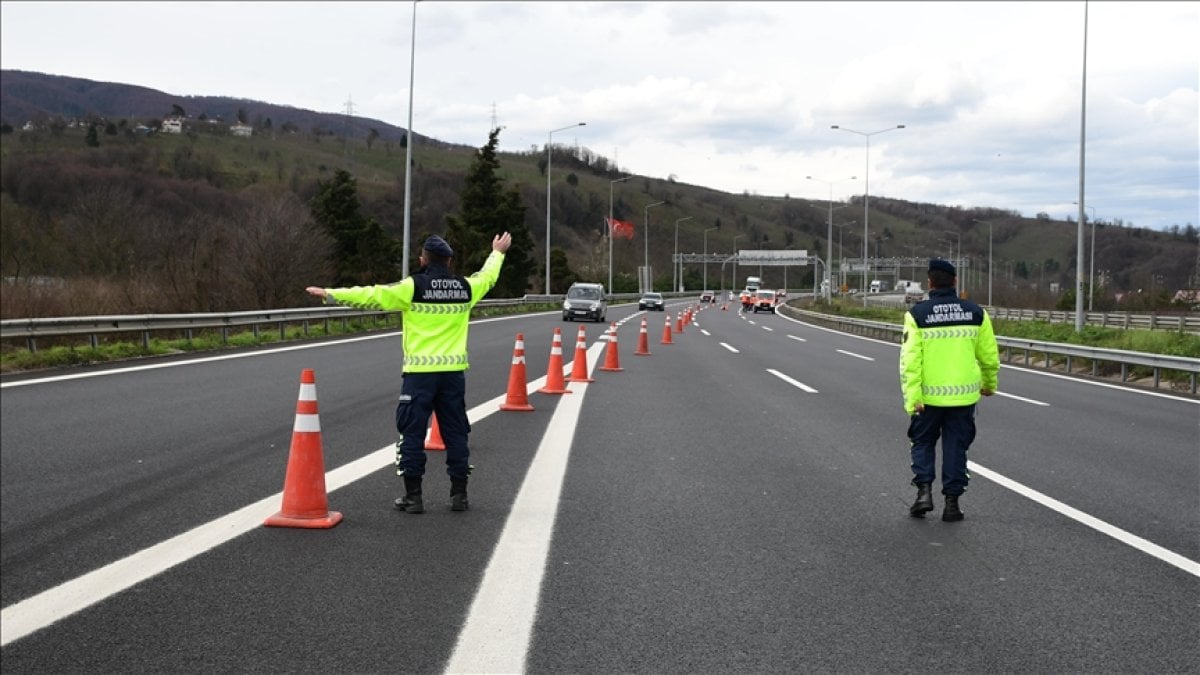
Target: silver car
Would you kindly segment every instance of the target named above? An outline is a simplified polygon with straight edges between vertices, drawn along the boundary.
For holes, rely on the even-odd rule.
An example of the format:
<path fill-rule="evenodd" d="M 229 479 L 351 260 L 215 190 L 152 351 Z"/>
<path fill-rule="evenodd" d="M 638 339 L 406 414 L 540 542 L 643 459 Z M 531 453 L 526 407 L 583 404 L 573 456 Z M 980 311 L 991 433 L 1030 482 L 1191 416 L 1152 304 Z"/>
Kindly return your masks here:
<path fill-rule="evenodd" d="M 596 283 L 582 283 L 576 282 L 569 288 L 564 301 L 562 318 L 565 322 L 577 319 L 585 319 L 600 322 L 606 321 L 607 307 L 603 285 Z"/>

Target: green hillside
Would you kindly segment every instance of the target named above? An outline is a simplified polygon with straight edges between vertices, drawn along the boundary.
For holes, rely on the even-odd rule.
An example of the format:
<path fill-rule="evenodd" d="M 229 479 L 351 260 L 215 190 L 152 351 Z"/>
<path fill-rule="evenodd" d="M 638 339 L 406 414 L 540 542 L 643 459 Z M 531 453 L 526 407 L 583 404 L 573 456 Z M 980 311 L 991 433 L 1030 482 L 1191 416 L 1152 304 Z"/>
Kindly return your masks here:
<path fill-rule="evenodd" d="M 40 233 L 78 223 L 81 202 L 94 201 L 101 185 L 124 184 L 130 200 L 155 227 L 185 233 L 191 220 L 232 208 L 220 200 L 259 201 L 263 195 L 285 193 L 304 206 L 337 169 L 346 168 L 356 177 L 362 209 L 394 237 L 401 237 L 404 215 L 404 141 L 356 138 L 347 141 L 328 132 L 257 129 L 252 137 L 232 137 L 227 126 L 188 120 L 184 134 L 140 133 L 132 120 L 101 121 L 89 147 L 87 127 L 63 124 L 28 131 L 6 128 L 0 138 L 4 247 L 0 270 L 7 279 L 97 277 L 78 259 L 63 259 Z M 642 175 L 620 183 L 608 160 L 588 151 L 554 147 L 551 246 L 563 250 L 577 277 L 606 282 L 608 249 L 602 233 L 612 187 L 614 216 L 636 224 L 636 236 L 613 243 L 616 290 L 632 290 L 647 246 L 658 290 L 670 287 L 677 220 L 680 253 L 701 253 L 706 229 L 709 253 L 729 253 L 736 249 L 804 249 L 824 259 L 827 255 L 827 201 L 729 193 Z M 1064 300 L 1050 288 L 1070 289 L 1074 280 L 1076 224 L 1019 217 L 998 208 L 970 209 L 905 201 L 893 195 L 871 196 L 870 256 L 884 258 L 962 257 L 970 259 L 962 278 L 973 297 L 986 299 L 989 227 L 974 220 L 991 222 L 994 304 L 1048 308 Z M 1096 229 L 1096 309 L 1115 306 L 1117 294 L 1142 289 L 1133 302 L 1157 302 L 1192 283 L 1197 264 L 1196 229 L 1165 233 L 1102 222 Z M 420 140 L 414 148 L 412 238 L 443 231 L 444 216 L 458 212 L 460 186 L 476 149 Z M 537 261 L 545 259 L 546 199 L 545 150 L 500 155 L 502 178 L 520 190 Z M 862 197 L 847 205 L 836 203 L 833 247 L 841 241 L 847 258 L 862 255 Z M 247 308 L 248 299 L 190 303 L 180 298 L 174 311 L 195 311 L 204 307 Z M 786 285 L 794 290 L 813 287 L 812 267 L 788 268 Z M 714 264 L 708 268 L 709 287 L 739 287 L 730 270 Z M 4 313 L 37 311 L 8 288 Z M 784 267 L 763 267 L 765 285 L 784 287 Z M 683 271 L 687 288 L 699 290 L 703 269 L 692 263 Z M 530 271 L 529 292 L 541 293 L 544 283 L 539 269 Z M 901 269 L 880 278 L 919 278 L 921 270 Z M 649 210 L 649 233 L 643 230 L 647 204 L 669 202 Z M 158 191 L 172 191 L 176 197 L 158 199 Z M 854 274 L 848 285 L 861 286 L 861 276 Z M 68 176 L 71 190 L 55 187 Z M 56 243 L 71 248 L 69 236 Z"/>

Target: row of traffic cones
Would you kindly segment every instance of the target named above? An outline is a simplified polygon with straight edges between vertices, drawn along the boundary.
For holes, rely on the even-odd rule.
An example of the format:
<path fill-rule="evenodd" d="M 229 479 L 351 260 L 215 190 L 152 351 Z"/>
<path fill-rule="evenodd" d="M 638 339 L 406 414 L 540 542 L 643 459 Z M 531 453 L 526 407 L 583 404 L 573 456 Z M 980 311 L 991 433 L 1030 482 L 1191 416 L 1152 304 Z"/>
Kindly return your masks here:
<path fill-rule="evenodd" d="M 329 510 L 316 394 L 315 375 L 313 369 L 303 369 L 280 511 L 264 520 L 265 526 L 316 529 L 327 529 L 335 526 L 344 519 L 342 513 Z M 570 394 L 565 382 L 594 382 L 587 370 L 586 328 L 580 326 L 571 377 L 563 378 L 561 330 L 556 327 L 548 367 L 546 385 L 537 391 L 548 394 Z M 517 333 L 506 400 L 499 408 L 505 411 L 533 411 L 527 396 L 523 334 Z M 609 372 L 620 372 L 616 324 L 612 323 L 607 331 L 604 365 L 598 369 Z M 424 449 L 431 451 L 446 450 L 437 419 L 433 414 Z M 647 331 L 647 320 L 642 318 L 636 355 L 650 356 Z M 690 323 L 693 315 L 690 307 L 678 315 L 674 333 L 683 333 L 685 324 Z M 671 319 L 667 316 L 661 342 L 665 345 L 673 344 Z"/>

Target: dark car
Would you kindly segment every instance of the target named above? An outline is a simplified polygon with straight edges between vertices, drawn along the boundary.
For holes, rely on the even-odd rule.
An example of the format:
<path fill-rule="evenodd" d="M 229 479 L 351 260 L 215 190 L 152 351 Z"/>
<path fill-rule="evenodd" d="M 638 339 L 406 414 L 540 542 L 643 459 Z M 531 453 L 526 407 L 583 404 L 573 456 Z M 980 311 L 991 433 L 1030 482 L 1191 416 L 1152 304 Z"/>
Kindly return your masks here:
<path fill-rule="evenodd" d="M 639 300 L 638 309 L 641 310 L 665 311 L 665 303 L 662 294 L 657 292 L 646 292 Z"/>
<path fill-rule="evenodd" d="M 566 321 L 577 319 L 587 319 L 598 322 L 606 321 L 607 305 L 603 285 L 596 283 L 574 283 L 568 290 L 564 301 L 562 319 Z"/>

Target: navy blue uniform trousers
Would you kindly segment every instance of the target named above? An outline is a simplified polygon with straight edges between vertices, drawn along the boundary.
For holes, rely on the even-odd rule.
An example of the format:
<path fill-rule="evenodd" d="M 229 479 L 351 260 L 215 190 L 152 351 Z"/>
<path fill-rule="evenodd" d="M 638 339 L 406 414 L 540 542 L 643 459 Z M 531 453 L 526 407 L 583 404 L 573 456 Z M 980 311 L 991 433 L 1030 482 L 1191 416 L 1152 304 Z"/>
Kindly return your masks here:
<path fill-rule="evenodd" d="M 913 484 L 933 484 L 935 477 L 935 452 L 939 436 L 942 441 L 942 495 L 961 495 L 966 489 L 968 483 L 967 456 L 968 450 L 976 435 L 975 417 L 976 405 L 943 407 L 926 405 L 923 412 L 911 416 L 908 432 L 911 448 Z"/>
<path fill-rule="evenodd" d="M 397 459 L 398 475 L 420 477 L 425 473 L 426 456 L 424 446 L 431 414 L 436 414 L 441 435 L 446 448 L 447 473 L 452 478 L 466 478 L 469 473 L 468 436 L 470 429 L 465 402 L 465 371 L 408 373 L 403 374 L 402 390 L 396 411 L 396 427 L 402 436 Z"/>

